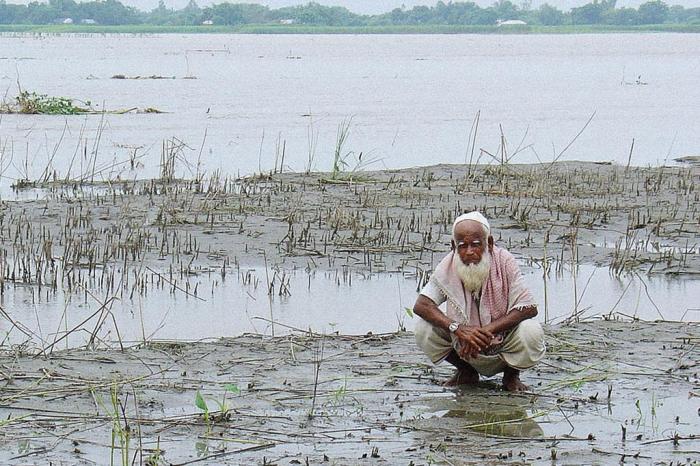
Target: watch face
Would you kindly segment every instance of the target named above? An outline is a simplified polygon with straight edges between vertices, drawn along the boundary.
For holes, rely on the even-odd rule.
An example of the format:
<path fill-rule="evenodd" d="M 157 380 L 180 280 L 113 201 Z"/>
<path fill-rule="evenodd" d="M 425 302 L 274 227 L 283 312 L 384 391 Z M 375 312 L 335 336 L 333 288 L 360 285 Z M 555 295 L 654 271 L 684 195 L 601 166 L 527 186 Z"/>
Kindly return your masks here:
<path fill-rule="evenodd" d="M 450 332 L 454 332 L 458 329 L 459 325 L 457 322 L 452 322 L 448 327 Z"/>

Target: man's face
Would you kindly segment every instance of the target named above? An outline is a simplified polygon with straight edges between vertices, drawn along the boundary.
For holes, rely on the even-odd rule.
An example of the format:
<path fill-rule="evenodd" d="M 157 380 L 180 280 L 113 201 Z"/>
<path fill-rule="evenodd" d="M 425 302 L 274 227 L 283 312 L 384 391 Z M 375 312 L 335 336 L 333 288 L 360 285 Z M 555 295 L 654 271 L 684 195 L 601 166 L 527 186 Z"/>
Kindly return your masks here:
<path fill-rule="evenodd" d="M 487 248 L 493 245 L 493 240 L 491 236 L 487 236 L 482 225 L 478 221 L 466 220 L 456 224 L 453 242 L 453 246 L 462 261 L 465 265 L 475 265 L 481 262 L 482 257 Z"/>

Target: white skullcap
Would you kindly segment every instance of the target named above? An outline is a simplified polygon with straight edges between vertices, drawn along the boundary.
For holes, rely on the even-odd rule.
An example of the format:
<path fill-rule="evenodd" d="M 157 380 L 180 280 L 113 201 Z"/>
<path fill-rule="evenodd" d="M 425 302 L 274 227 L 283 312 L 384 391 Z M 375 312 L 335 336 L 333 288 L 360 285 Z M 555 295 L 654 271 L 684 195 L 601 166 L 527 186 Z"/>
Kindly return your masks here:
<path fill-rule="evenodd" d="M 457 224 L 461 222 L 466 220 L 470 220 L 475 221 L 481 224 L 485 227 L 487 235 L 490 235 L 490 226 L 488 221 L 480 212 L 476 211 L 472 211 L 461 215 L 456 218 L 453 224 L 452 232 L 453 238 Z"/>

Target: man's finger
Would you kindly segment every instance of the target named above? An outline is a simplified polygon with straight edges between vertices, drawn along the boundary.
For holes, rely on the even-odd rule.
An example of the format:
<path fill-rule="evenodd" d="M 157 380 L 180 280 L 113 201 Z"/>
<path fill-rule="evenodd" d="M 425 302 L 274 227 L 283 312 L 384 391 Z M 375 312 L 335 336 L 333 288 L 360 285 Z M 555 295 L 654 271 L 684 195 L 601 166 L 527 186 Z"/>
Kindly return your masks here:
<path fill-rule="evenodd" d="M 494 336 L 491 332 L 482 328 L 476 328 L 475 330 L 479 333 L 484 336 L 490 341 Z"/>
<path fill-rule="evenodd" d="M 461 345 L 460 354 L 461 359 L 465 359 L 470 356 L 471 356 L 479 351 L 478 346 L 467 340 Z"/>
<path fill-rule="evenodd" d="M 490 344 L 491 338 L 487 336 L 484 334 L 478 332 L 474 332 L 471 336 L 474 345 L 478 347 L 478 349 L 480 349 Z"/>

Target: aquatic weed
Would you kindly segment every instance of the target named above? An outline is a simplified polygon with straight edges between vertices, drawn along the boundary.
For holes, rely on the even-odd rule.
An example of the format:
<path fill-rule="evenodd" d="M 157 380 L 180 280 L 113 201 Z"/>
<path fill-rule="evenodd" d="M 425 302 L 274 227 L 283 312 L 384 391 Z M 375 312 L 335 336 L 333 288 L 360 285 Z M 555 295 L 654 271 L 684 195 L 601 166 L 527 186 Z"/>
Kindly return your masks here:
<path fill-rule="evenodd" d="M 21 91 L 16 98 L 17 105 L 16 112 L 24 114 L 72 115 L 89 112 L 90 108 L 79 107 L 74 104 L 74 100 L 66 97 L 55 97 L 44 94 L 38 94 L 34 92 L 25 91 Z M 84 103 L 88 107 L 92 104 L 89 100 Z"/>

